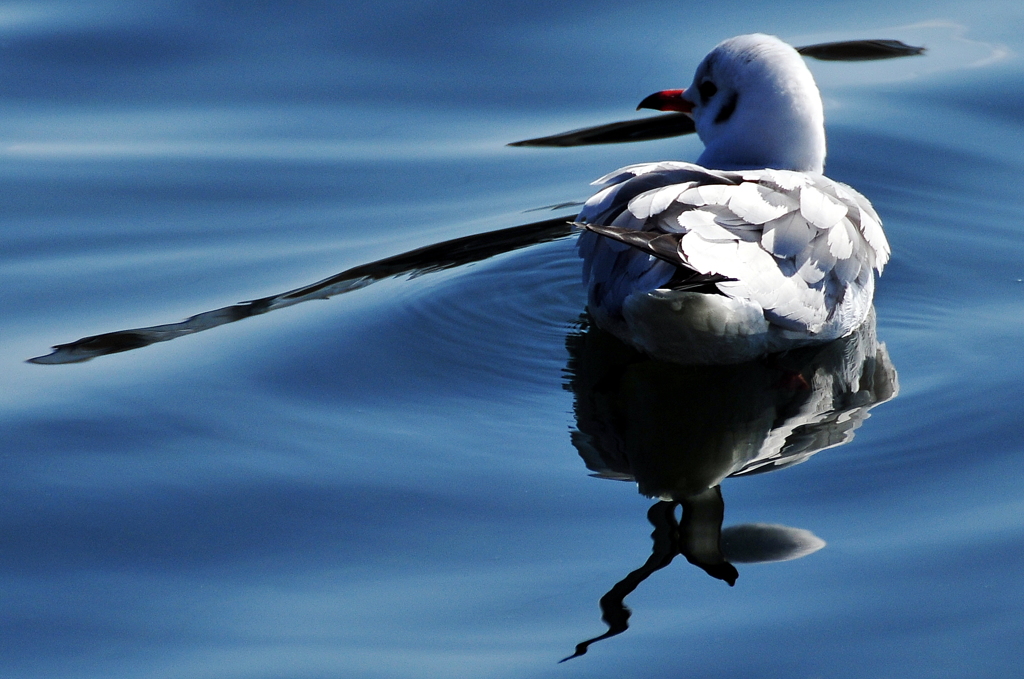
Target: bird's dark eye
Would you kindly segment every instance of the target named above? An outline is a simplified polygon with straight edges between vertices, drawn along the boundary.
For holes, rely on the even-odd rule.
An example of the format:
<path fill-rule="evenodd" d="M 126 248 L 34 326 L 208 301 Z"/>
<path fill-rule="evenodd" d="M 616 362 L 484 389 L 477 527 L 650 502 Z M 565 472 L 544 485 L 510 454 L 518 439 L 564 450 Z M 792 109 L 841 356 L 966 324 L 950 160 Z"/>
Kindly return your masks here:
<path fill-rule="evenodd" d="M 701 83 L 698 87 L 698 91 L 703 101 L 707 101 L 717 93 L 717 86 L 712 81 L 708 80 Z"/>

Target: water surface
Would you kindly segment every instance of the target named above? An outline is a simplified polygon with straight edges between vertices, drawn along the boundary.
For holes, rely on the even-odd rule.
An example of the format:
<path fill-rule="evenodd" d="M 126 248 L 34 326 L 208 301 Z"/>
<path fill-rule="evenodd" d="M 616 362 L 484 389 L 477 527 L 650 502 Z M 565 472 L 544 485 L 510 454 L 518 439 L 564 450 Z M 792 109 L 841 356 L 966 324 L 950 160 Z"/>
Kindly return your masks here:
<path fill-rule="evenodd" d="M 3 185 L 0 262 L 0 465 L 0 674 L 6 677 L 433 677 L 668 676 L 853 677 L 1012 676 L 1019 664 L 1024 446 L 1019 393 L 1024 373 L 1024 226 L 1021 9 L 1016 4 L 851 3 L 817 17 L 799 3 L 683 7 L 675 3 L 536 3 L 355 6 L 96 1 L 74 4 L 39 2 L 0 7 L 0 172 Z M 884 220 L 894 254 L 876 294 L 877 335 L 897 376 L 898 394 L 860 415 L 853 439 L 773 472 L 722 480 L 725 526 L 769 524 L 807 531 L 827 544 L 798 560 L 736 564 L 733 588 L 678 556 L 628 594 L 629 629 L 558 665 L 581 642 L 605 633 L 599 599 L 653 556 L 651 505 L 633 483 L 594 477 L 594 460 L 581 457 L 578 355 L 585 301 L 571 238 L 542 243 L 461 267 L 388 280 L 166 342 L 73 365 L 24 364 L 53 345 L 105 332 L 177 322 L 194 314 L 291 290 L 359 265 L 443 241 L 572 213 L 537 208 L 586 199 L 592 179 L 631 161 L 696 158 L 700 142 L 691 138 L 574 149 L 507 149 L 509 141 L 625 118 L 650 91 L 687 85 L 695 63 L 721 38 L 757 29 L 799 44 L 867 36 L 927 45 L 928 56 L 864 64 L 811 63 L 827 104 L 830 175 L 869 196 Z"/>

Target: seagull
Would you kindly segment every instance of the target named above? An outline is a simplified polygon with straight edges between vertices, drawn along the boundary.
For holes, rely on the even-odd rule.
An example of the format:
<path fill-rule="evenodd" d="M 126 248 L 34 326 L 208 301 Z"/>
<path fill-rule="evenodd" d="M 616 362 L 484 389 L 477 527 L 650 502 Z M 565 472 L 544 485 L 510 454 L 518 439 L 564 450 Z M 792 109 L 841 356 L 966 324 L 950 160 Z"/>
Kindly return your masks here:
<path fill-rule="evenodd" d="M 688 89 L 660 91 L 644 99 L 638 107 L 689 114 L 705 148 L 696 163 L 669 161 L 629 165 L 593 182 L 603 188 L 586 202 L 575 221 L 585 229 L 578 241 L 590 316 L 598 326 L 652 357 L 684 364 L 735 364 L 810 344 L 827 342 L 853 333 L 871 312 L 876 272 L 880 275 L 891 253 L 878 216 L 867 199 L 851 187 L 823 176 L 826 147 L 822 101 L 813 77 L 796 50 L 774 36 L 754 34 L 731 38 L 717 45 L 701 62 Z"/>

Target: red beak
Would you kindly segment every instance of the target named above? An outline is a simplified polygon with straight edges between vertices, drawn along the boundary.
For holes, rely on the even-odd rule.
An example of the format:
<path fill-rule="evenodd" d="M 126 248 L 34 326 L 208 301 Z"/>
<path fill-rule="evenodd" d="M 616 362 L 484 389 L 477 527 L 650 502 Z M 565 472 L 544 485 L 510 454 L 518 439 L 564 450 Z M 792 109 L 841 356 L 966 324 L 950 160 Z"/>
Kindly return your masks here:
<path fill-rule="evenodd" d="M 681 89 L 667 90 L 655 93 L 647 97 L 637 106 L 637 110 L 644 108 L 652 109 L 662 111 L 675 111 L 690 114 L 693 108 L 693 103 L 683 98 L 685 90 Z"/>

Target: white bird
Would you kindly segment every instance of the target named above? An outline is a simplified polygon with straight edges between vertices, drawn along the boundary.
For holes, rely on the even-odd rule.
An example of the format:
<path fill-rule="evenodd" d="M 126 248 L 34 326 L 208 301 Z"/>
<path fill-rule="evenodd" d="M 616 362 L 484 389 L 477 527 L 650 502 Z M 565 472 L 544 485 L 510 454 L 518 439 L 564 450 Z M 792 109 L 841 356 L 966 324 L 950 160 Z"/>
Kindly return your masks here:
<path fill-rule="evenodd" d="M 834 340 L 854 332 L 870 314 L 874 287 L 874 269 L 880 274 L 891 253 L 878 216 L 866 198 L 848 186 L 822 176 L 826 151 L 822 101 L 813 77 L 796 50 L 775 37 L 757 34 L 734 37 L 716 46 L 699 65 L 690 88 L 655 93 L 639 106 L 690 113 L 705 148 L 696 164 L 672 161 L 627 166 L 594 182 L 605 188 L 588 200 L 576 220 L 587 228 L 578 242 L 591 317 L 601 327 L 651 356 L 682 363 L 737 363 L 808 344 Z"/>

